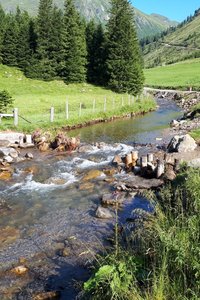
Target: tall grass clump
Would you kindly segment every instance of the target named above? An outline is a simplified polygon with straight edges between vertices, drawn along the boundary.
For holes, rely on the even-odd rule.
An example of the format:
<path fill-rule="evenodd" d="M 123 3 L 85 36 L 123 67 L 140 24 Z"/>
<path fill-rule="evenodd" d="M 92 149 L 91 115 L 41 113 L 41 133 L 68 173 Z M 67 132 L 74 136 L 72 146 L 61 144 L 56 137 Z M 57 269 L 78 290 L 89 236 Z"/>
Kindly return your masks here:
<path fill-rule="evenodd" d="M 85 283 L 84 288 L 85 292 L 89 299 L 117 299 L 130 300 L 134 299 L 153 300 L 169 300 L 173 299 L 188 300 L 190 299 L 195 300 L 200 299 L 200 189 L 200 170 L 186 167 L 183 167 L 179 174 L 174 182 L 167 185 L 156 195 L 153 193 L 147 195 L 155 205 L 155 209 L 153 214 L 145 214 L 139 210 L 137 212 L 138 217 L 132 221 L 132 229 L 128 234 L 128 243 L 122 243 L 118 252 L 114 252 L 101 260 L 94 275 Z"/>

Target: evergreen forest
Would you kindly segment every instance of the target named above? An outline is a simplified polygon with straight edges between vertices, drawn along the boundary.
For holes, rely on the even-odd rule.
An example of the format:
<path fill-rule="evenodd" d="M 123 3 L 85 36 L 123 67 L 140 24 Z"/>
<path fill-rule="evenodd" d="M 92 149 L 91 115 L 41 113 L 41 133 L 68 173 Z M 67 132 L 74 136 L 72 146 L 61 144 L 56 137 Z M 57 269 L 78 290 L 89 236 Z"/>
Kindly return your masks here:
<path fill-rule="evenodd" d="M 21 11 L 18 7 L 15 13 L 7 13 L 0 7 L 0 63 L 9 66 L 16 67 L 23 71 L 27 77 L 36 79 L 49 80 L 62 79 L 66 84 L 87 82 L 98 85 L 110 88 L 117 92 L 125 92 L 135 95 L 141 91 L 144 79 L 142 69 L 143 65 L 137 36 L 135 27 L 133 10 L 128 0 L 111 0 L 110 18 L 106 27 L 92 21 L 86 22 L 79 14 L 76 9 L 72 0 L 65 0 L 64 9 L 60 9 L 53 4 L 53 0 L 40 0 L 38 12 L 36 17 L 32 17 L 25 11 Z"/>

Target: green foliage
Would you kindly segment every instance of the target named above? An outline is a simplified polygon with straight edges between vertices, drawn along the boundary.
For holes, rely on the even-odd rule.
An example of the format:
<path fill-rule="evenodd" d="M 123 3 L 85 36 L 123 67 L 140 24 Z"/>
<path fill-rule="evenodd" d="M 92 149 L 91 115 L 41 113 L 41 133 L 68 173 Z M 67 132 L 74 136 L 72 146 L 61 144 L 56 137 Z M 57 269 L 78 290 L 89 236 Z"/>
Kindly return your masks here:
<path fill-rule="evenodd" d="M 150 111 L 155 109 L 156 105 L 155 101 L 151 98 L 149 99 L 145 99 L 141 102 L 136 102 L 130 106 L 127 104 L 129 100 L 128 95 L 123 95 L 125 104 L 122 108 L 121 101 L 122 95 L 113 93 L 112 91 L 98 86 L 84 83 L 80 84 L 72 84 L 66 85 L 62 80 L 46 81 L 36 80 L 25 77 L 23 73 L 16 68 L 0 65 L 0 78 L 1 88 L 6 90 L 15 98 L 14 106 L 19 109 L 19 114 L 33 123 L 30 124 L 21 119 L 20 118 L 18 129 L 31 132 L 30 131 L 40 127 L 44 128 L 55 127 L 59 127 L 78 124 L 97 119 L 107 119 L 113 116 L 121 116 L 133 112 L 137 113 Z M 2 119 L 1 129 L 4 124 L 4 129 L 12 128 L 13 123 L 11 119 Z M 52 105 L 55 109 L 55 122 L 50 123 L 49 110 Z M 69 104 L 69 120 L 66 120 L 66 97 L 68 98 Z M 84 103 L 86 108 L 82 110 L 82 116 L 79 118 L 79 110 L 80 102 Z M 104 108 L 104 101 L 106 95 L 107 101 L 107 109 L 106 113 L 103 112 Z M 95 112 L 93 112 L 93 100 L 96 99 L 96 105 Z M 115 101 L 115 105 L 113 109 L 113 98 Z"/>
<path fill-rule="evenodd" d="M 110 18 L 107 25 L 107 31 L 108 29 L 107 38 L 107 51 L 108 53 L 106 62 L 107 66 L 108 80 L 108 86 L 114 90 L 118 92 L 127 92 L 134 95 L 138 94 L 141 90 L 143 85 L 144 78 L 143 77 L 142 64 L 142 60 L 140 52 L 135 28 L 133 10 L 130 4 L 127 0 L 112 0 L 111 3 L 112 4 Z"/>
<path fill-rule="evenodd" d="M 8 108 L 12 106 L 14 100 L 13 99 L 9 93 L 5 90 L 1 91 L 0 92 L 0 113 L 4 113 L 6 112 Z"/>
<path fill-rule="evenodd" d="M 123 261 L 124 278 L 128 276 L 130 294 L 123 290 L 118 291 L 118 299 L 166 300 L 176 299 L 181 300 L 195 300 L 199 299 L 200 293 L 200 236 L 199 232 L 200 224 L 200 169 L 189 168 L 185 165 L 183 165 L 176 180 L 161 190 L 156 197 L 153 192 L 147 194 L 148 198 L 156 204 L 154 216 L 145 217 L 143 223 L 134 223 L 136 229 L 130 232 L 129 243 L 121 252 L 120 256 L 113 254 L 107 257 L 105 261 L 102 260 L 96 274 L 102 269 L 104 265 L 108 265 L 109 257 L 112 262 L 112 272 L 115 273 L 118 265 Z M 84 288 L 92 294 L 91 299 L 103 299 L 103 294 L 100 293 L 103 289 L 104 294 L 109 293 L 110 299 L 115 299 L 110 286 L 112 278 L 101 272 L 100 279 L 94 275 L 86 284 Z M 137 216 L 141 219 L 143 214 L 142 210 L 137 210 Z M 131 262 L 136 262 L 135 268 Z M 96 293 L 97 295 L 102 297 L 96 297 Z M 96 298 L 92 298 L 94 294 Z"/>
<path fill-rule="evenodd" d="M 86 30 L 86 34 L 87 52 L 88 53 L 87 58 L 88 63 L 87 66 L 87 78 L 88 82 L 96 84 L 105 85 L 106 85 L 107 81 L 106 67 L 105 63 L 106 59 L 106 39 L 105 34 L 103 28 L 101 24 L 97 25 L 93 20 L 87 24 Z"/>
<path fill-rule="evenodd" d="M 130 299 L 131 295 L 136 297 L 133 299 L 139 300 L 140 298 L 138 291 L 132 288 L 136 280 L 135 276 L 136 276 L 138 272 L 137 261 L 132 257 L 127 257 L 124 252 L 122 257 L 120 252 L 118 256 L 112 255 L 105 257 L 103 261 L 103 265 L 99 267 L 97 271 L 88 281 L 84 283 L 84 288 L 85 298 L 87 299 L 102 300 L 100 299 L 111 300 L 126 300 Z"/>
<path fill-rule="evenodd" d="M 194 15 L 189 17 L 176 28 L 169 29 L 163 34 L 143 47 L 143 51 L 145 64 L 145 67 L 150 68 L 160 65 L 170 64 L 186 60 L 186 59 L 199 58 L 200 56 L 200 33 L 199 29 L 200 23 L 200 14 L 198 9 Z"/>
<path fill-rule="evenodd" d="M 2 44 L 2 51 L 3 63 L 10 66 L 17 66 L 17 41 L 18 31 L 17 24 L 13 16 L 11 15 L 8 21 L 8 23 L 5 32 Z"/>
<path fill-rule="evenodd" d="M 86 49 L 85 30 L 83 22 L 81 20 L 79 15 L 76 10 L 72 0 L 65 0 L 65 6 L 63 23 L 62 40 L 62 44 L 60 68 L 60 75 L 64 80 L 67 83 L 81 82 L 85 82 L 86 78 L 86 57 L 87 53 Z"/>
<path fill-rule="evenodd" d="M 150 69 L 144 69 L 145 79 L 145 85 L 150 87 L 159 88 L 187 90 L 191 87 L 195 90 L 200 90 L 200 75 L 199 71 L 200 67 L 200 59 L 192 59 L 194 60 L 189 60 L 175 64 L 167 66 L 158 67 Z"/>

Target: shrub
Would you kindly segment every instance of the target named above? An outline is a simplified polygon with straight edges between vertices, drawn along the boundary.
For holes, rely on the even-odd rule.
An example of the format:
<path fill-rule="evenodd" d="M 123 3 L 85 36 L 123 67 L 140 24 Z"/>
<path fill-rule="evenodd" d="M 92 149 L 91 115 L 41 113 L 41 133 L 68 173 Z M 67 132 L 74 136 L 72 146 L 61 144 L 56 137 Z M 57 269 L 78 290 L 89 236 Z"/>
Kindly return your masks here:
<path fill-rule="evenodd" d="M 13 99 L 9 93 L 5 90 L 1 91 L 0 92 L 0 113 L 5 113 L 9 107 L 11 107 L 13 103 Z"/>

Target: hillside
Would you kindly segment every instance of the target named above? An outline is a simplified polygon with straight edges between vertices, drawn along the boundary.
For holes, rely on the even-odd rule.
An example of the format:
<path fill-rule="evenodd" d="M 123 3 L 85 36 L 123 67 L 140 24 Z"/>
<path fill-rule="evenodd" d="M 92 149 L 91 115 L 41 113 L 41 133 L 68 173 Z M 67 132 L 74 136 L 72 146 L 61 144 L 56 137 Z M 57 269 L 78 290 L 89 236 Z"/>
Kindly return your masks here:
<path fill-rule="evenodd" d="M 177 27 L 175 31 L 170 32 L 166 35 L 155 42 L 149 44 L 145 46 L 143 50 L 145 63 L 145 67 L 152 67 L 157 65 L 161 65 L 168 64 L 187 59 L 198 57 L 200 57 L 200 9 L 196 11 L 194 16 L 187 19 L 187 20 Z"/>
<path fill-rule="evenodd" d="M 136 22 L 137 30 L 139 38 L 143 38 L 147 36 L 151 36 L 161 32 L 171 26 L 177 25 L 178 23 L 170 20 L 165 17 L 156 14 L 148 15 L 143 13 L 135 8 Z M 104 23 L 108 20 L 109 16 L 109 0 L 74 0 L 76 6 L 82 15 L 84 15 L 88 20 L 93 18 Z M 0 0 L 0 3 L 7 12 L 15 10 L 18 5 L 22 9 L 26 10 L 30 13 L 34 15 L 37 13 L 38 3 L 39 5 L 39 0 Z M 54 3 L 59 7 L 63 7 L 64 0 L 55 0 Z"/>
<path fill-rule="evenodd" d="M 166 66 L 160 66 L 153 68 L 145 69 L 145 85 L 151 87 L 165 89 L 173 89 L 188 90 L 191 86 L 193 90 L 200 90 L 200 58 L 195 58 L 197 59 L 187 60 Z"/>

